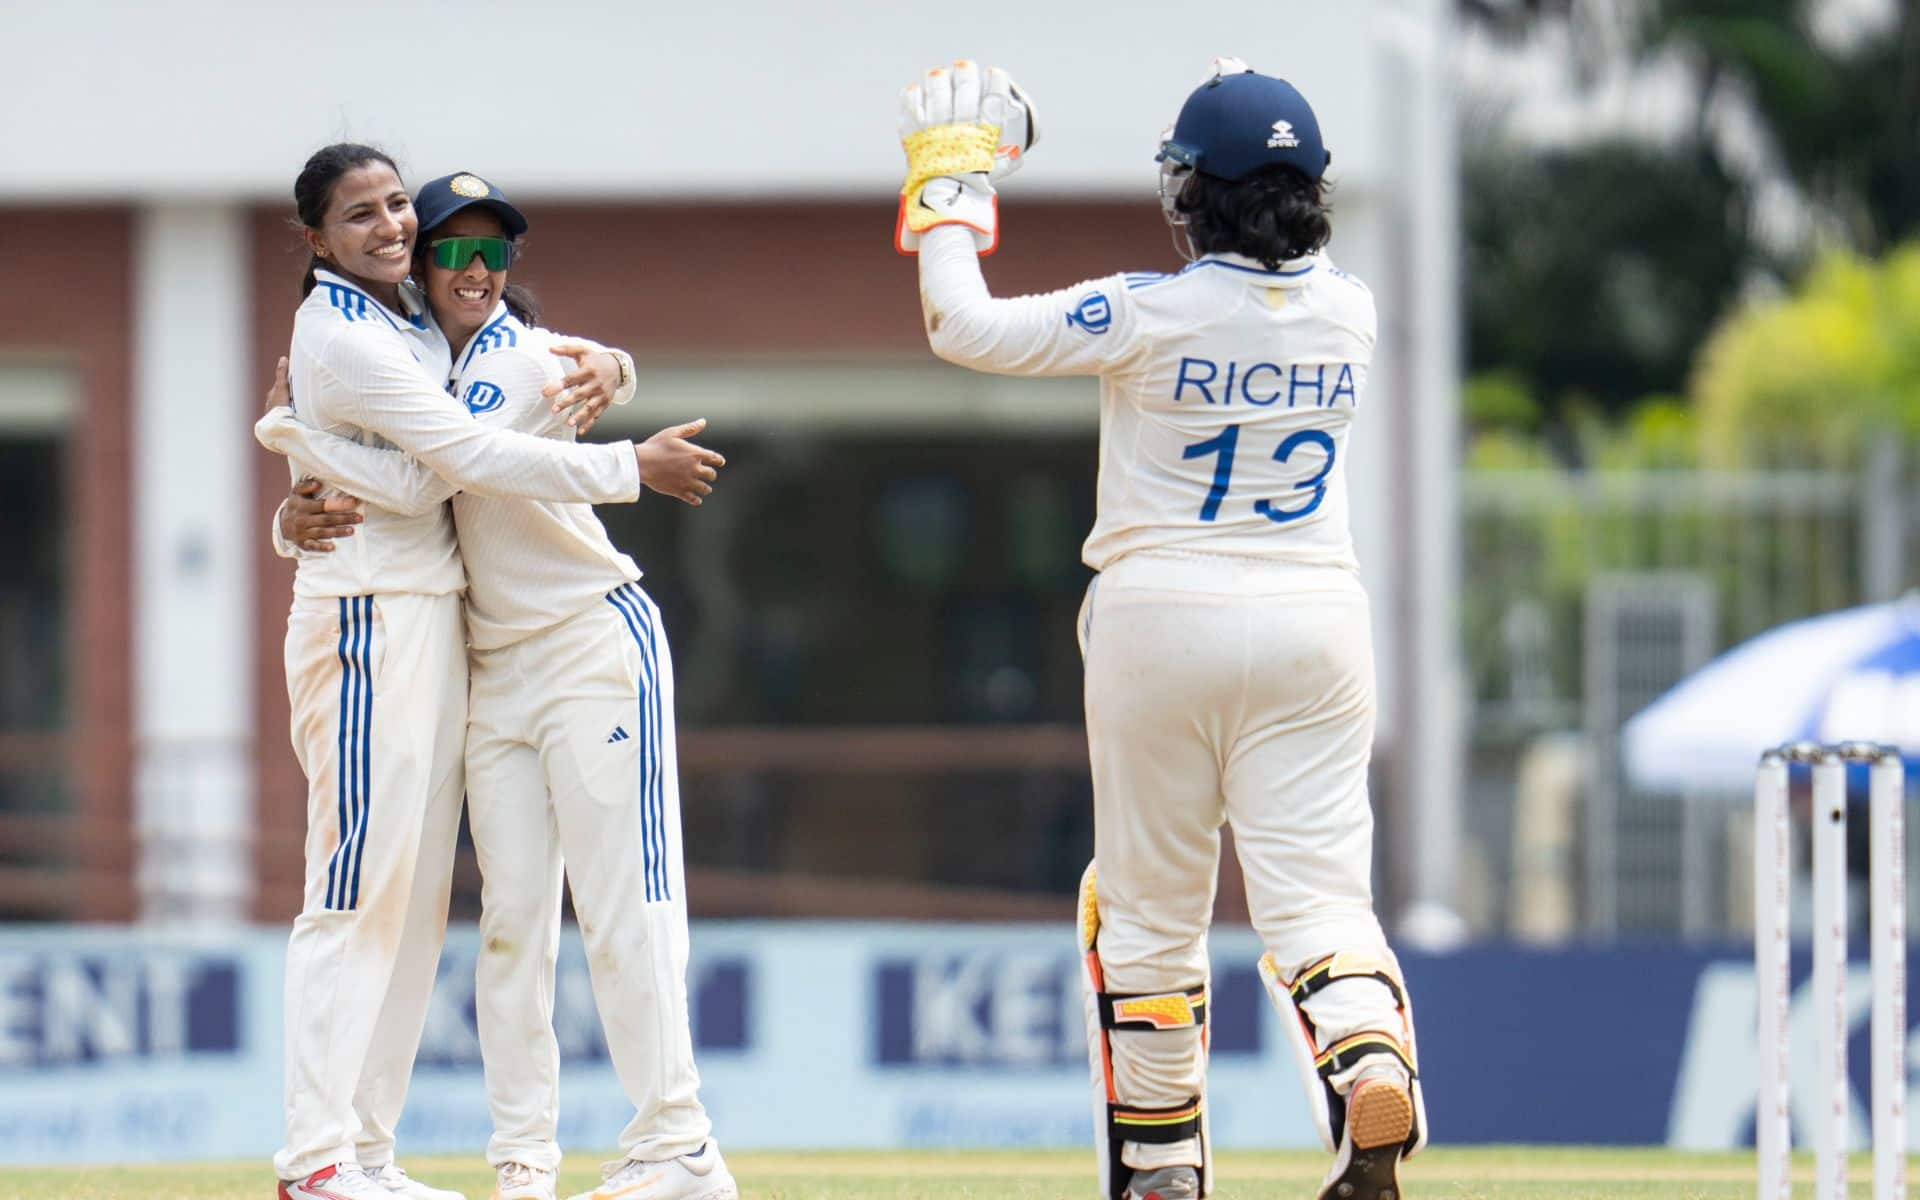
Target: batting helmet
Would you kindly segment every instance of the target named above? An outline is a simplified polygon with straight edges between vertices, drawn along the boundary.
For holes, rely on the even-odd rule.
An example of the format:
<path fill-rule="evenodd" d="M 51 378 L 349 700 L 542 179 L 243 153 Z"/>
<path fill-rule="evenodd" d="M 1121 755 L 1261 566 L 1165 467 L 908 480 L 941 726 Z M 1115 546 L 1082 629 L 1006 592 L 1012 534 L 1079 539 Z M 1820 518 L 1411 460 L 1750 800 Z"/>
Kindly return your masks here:
<path fill-rule="evenodd" d="M 1293 166 L 1311 180 L 1320 180 L 1332 158 L 1324 146 L 1317 118 L 1302 94 L 1287 81 L 1246 70 L 1215 75 L 1189 94 L 1170 134 L 1161 144 L 1155 161 L 1168 162 L 1227 181 L 1238 181 L 1259 168 L 1275 165 Z"/>

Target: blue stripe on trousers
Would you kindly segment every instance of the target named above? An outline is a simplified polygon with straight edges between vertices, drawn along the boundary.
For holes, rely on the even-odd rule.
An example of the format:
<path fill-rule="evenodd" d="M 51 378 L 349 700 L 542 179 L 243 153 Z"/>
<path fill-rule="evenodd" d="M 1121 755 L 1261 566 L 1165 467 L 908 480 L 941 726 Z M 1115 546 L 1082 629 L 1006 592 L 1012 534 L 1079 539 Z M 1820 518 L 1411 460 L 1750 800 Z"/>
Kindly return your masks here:
<path fill-rule="evenodd" d="M 340 634 L 336 653 L 341 669 L 340 695 L 337 731 L 336 774 L 337 822 L 338 837 L 335 851 L 330 855 L 325 907 L 330 910 L 339 907 L 336 895 L 339 862 L 349 829 L 348 818 L 348 792 L 351 775 L 348 756 L 348 726 L 350 675 L 347 647 L 350 625 L 348 598 L 339 598 Z"/>
<path fill-rule="evenodd" d="M 621 589 L 624 603 L 635 619 L 630 627 L 641 659 L 641 687 L 638 716 L 644 745 L 649 749 L 642 762 L 639 783 L 644 819 L 642 833 L 649 899 L 664 900 L 669 896 L 666 876 L 664 826 L 660 789 L 661 773 L 664 755 L 659 717 L 660 683 L 656 659 L 652 651 L 653 612 L 649 601 L 636 585 L 628 584 Z"/>
<path fill-rule="evenodd" d="M 366 838 L 371 816 L 370 766 L 373 689 L 370 660 L 373 596 L 361 597 L 362 621 L 359 661 L 362 695 L 362 716 L 359 760 L 360 782 L 360 812 L 353 853 L 352 887 L 348 907 L 357 908 L 360 877 Z"/>
<path fill-rule="evenodd" d="M 664 834 L 658 801 L 660 730 L 656 720 L 659 701 L 657 682 L 646 639 L 641 636 L 640 625 L 652 626 L 640 594 L 629 583 L 608 594 L 607 600 L 621 615 L 641 657 L 637 719 L 639 726 L 639 793 L 645 900 L 652 901 L 668 898 L 663 858 Z"/>
<path fill-rule="evenodd" d="M 364 801 L 360 786 L 359 759 L 364 732 L 361 720 L 361 700 L 364 684 L 359 665 L 359 642 L 363 631 L 358 597 L 347 600 L 352 626 L 348 641 L 349 698 L 348 703 L 348 756 L 342 767 L 347 778 L 349 822 L 340 832 L 341 873 L 335 908 L 349 910 L 348 889 L 352 866 L 355 840 L 361 821 Z"/>
<path fill-rule="evenodd" d="M 659 899 L 653 860 L 654 830 L 649 783 L 651 762 L 655 752 L 647 708 L 648 697 L 653 688 L 639 626 L 644 616 L 632 597 L 630 585 L 623 585 L 608 595 L 608 600 L 621 614 L 640 656 L 639 676 L 637 683 L 637 734 L 639 742 L 637 770 L 643 863 L 644 896 L 647 901 Z"/>
<path fill-rule="evenodd" d="M 372 699 L 370 659 L 373 597 L 340 598 L 341 633 L 336 652 L 342 669 L 336 772 L 338 843 L 329 860 L 326 908 L 333 910 L 357 909 L 360 869 L 370 809 L 370 742 Z"/>
<path fill-rule="evenodd" d="M 644 593 L 634 587 L 633 594 L 636 602 L 642 606 L 647 618 L 644 627 L 646 638 L 645 654 L 651 683 L 648 706 L 651 723 L 651 738 L 656 751 L 651 763 L 648 793 L 654 814 L 655 864 L 660 899 L 668 899 L 670 895 L 664 829 L 663 771 L 666 755 L 662 714 L 662 679 L 656 643 L 657 609 Z"/>

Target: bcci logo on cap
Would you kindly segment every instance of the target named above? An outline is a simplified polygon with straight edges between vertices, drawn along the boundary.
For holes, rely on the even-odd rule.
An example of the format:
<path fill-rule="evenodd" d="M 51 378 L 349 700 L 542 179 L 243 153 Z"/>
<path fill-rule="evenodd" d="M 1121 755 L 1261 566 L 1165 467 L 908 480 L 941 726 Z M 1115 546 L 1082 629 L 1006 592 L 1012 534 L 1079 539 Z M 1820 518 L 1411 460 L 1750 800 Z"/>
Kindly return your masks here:
<path fill-rule="evenodd" d="M 472 199 L 487 198 L 492 190 L 485 181 L 471 174 L 460 174 L 452 178 L 448 184 L 449 189 L 460 196 Z"/>
<path fill-rule="evenodd" d="M 1272 124 L 1273 133 L 1266 144 L 1268 149 L 1295 148 L 1299 147 L 1299 141 L 1290 122 L 1285 120 L 1278 120 Z"/>

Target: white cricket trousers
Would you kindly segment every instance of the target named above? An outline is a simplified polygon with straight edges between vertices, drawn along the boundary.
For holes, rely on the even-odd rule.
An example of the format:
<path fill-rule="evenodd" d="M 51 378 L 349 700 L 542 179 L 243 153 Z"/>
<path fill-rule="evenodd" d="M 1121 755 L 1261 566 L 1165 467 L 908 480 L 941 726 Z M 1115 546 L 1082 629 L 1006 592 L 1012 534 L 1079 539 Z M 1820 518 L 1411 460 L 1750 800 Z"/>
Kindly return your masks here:
<path fill-rule="evenodd" d="M 285 989 L 285 1142 L 274 1158 L 279 1178 L 294 1180 L 337 1161 L 379 1166 L 393 1158 L 393 1137 L 425 1021 L 444 934 L 463 783 L 467 672 L 460 596 L 395 594 L 320 599 L 297 597 L 290 612 L 285 649 L 293 746 L 309 782 L 304 904 L 288 942 Z"/>
<path fill-rule="evenodd" d="M 671 658 L 656 607 L 638 586 L 627 583 L 573 618 L 501 649 L 474 652 L 467 765 L 469 822 L 483 879 L 480 953 L 476 967 L 476 1016 L 493 1125 L 487 1160 L 556 1169 L 562 1156 L 557 1143 L 559 1052 L 552 1021 L 563 867 L 583 941 L 609 1057 L 636 1112 L 619 1139 L 623 1156 L 642 1161 L 664 1160 L 695 1151 L 707 1140 L 712 1126 L 699 1100 L 685 980 L 688 959 Z"/>
<path fill-rule="evenodd" d="M 1098 954 L 1109 993 L 1153 993 L 1191 987 L 1209 977 L 1205 938 L 1214 904 L 1222 824 L 1230 822 L 1254 927 L 1284 973 L 1342 949 L 1391 957 L 1371 905 L 1372 820 L 1366 781 L 1376 716 L 1368 598 L 1352 572 L 1233 556 L 1155 551 L 1130 554 L 1095 578 L 1083 607 L 1080 627 L 1094 796 Z M 1114 1031 L 1111 1039 L 1116 1097 L 1123 1103 L 1161 1108 L 1200 1094 L 1205 1056 L 1197 1029 L 1180 1033 Z M 1324 1043 L 1357 1029 L 1397 1027 L 1399 1020 L 1389 990 L 1369 980 L 1330 986 L 1310 1006 Z"/>

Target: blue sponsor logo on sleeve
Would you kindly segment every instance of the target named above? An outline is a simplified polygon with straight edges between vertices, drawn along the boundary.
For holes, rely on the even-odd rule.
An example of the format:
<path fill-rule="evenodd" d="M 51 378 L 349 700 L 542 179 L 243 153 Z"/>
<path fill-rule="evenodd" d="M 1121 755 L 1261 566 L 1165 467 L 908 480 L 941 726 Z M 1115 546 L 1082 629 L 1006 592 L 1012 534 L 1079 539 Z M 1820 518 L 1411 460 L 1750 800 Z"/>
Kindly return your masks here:
<path fill-rule="evenodd" d="M 1112 311 L 1110 300 L 1103 292 L 1095 291 L 1083 296 L 1073 310 L 1065 315 L 1068 323 L 1094 335 L 1104 334 L 1111 327 Z"/>
<path fill-rule="evenodd" d="M 504 394 L 501 388 L 494 384 L 484 381 L 475 381 L 467 387 L 463 399 L 471 413 L 477 414 L 492 411 L 500 407 L 504 402 Z"/>

